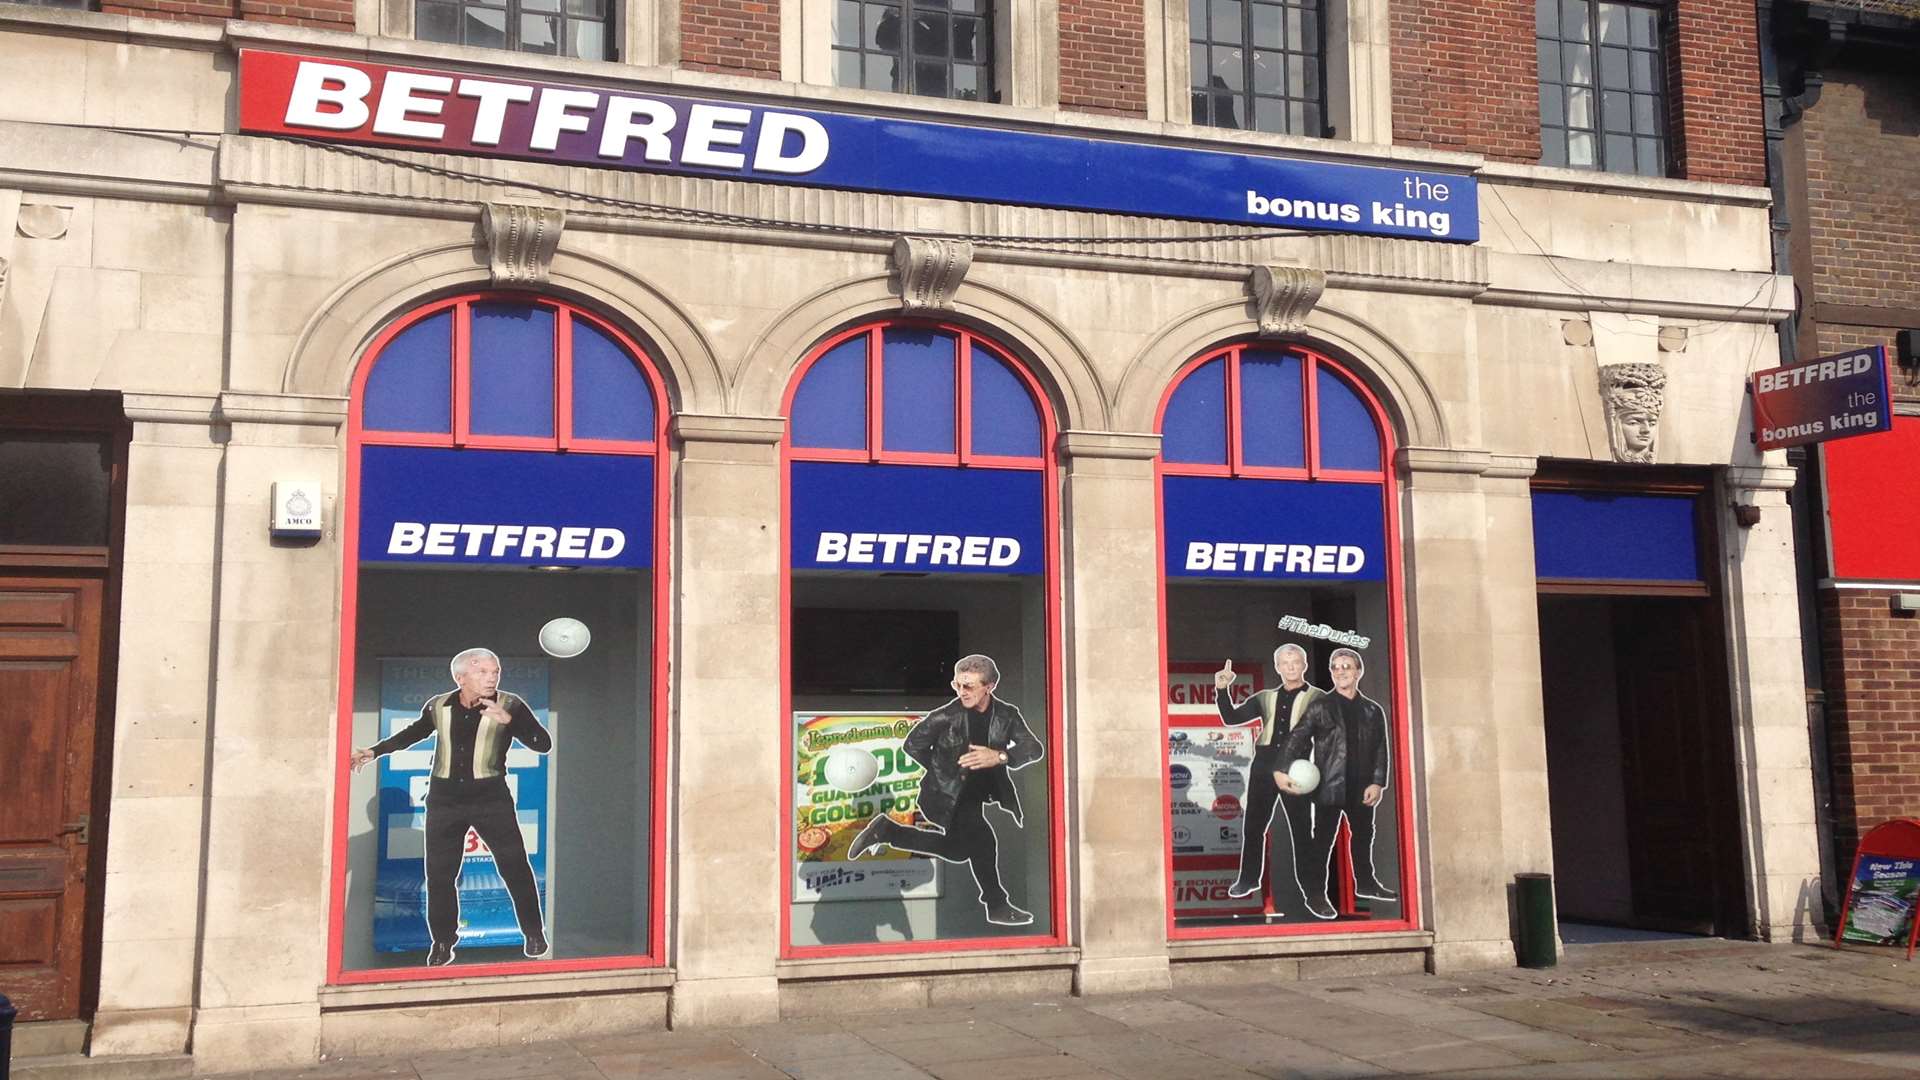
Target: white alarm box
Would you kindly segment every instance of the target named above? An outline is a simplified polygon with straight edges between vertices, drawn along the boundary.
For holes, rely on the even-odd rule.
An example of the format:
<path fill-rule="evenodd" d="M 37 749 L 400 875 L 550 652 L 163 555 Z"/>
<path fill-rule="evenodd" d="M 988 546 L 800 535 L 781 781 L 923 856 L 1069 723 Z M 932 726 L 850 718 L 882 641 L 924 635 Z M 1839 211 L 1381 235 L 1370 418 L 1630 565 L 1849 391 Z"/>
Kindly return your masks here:
<path fill-rule="evenodd" d="M 270 533 L 273 538 L 319 538 L 322 534 L 322 490 L 319 481 L 283 481 L 275 481 L 271 487 L 271 512 Z"/>

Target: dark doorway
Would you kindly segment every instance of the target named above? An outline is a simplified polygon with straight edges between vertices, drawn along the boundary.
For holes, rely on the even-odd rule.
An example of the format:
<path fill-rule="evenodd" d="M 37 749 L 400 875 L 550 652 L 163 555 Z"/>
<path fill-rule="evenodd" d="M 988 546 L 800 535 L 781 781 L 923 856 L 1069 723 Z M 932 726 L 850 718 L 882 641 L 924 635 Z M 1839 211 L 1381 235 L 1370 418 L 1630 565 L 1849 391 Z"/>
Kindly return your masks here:
<path fill-rule="evenodd" d="M 1623 594 L 1559 595 L 1544 592 L 1539 601 L 1543 690 L 1557 901 L 1561 920 L 1738 937 L 1748 933 L 1738 830 L 1726 665 L 1716 602 L 1712 598 Z"/>

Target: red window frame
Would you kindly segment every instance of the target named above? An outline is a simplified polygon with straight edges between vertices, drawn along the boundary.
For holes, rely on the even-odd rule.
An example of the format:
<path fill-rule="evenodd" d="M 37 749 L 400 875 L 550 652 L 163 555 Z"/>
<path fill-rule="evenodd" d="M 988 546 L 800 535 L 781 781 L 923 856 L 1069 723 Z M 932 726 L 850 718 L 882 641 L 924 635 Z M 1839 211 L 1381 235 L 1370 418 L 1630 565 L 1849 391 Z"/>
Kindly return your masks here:
<path fill-rule="evenodd" d="M 1046 720 L 1049 793 L 1051 933 L 947 940 L 800 946 L 792 944 L 794 864 L 790 831 L 795 812 L 792 782 L 782 781 L 780 954 L 781 959 L 821 958 L 1056 948 L 1066 945 L 1065 812 L 1063 758 L 1064 745 L 1057 464 L 1053 447 L 1057 430 L 1049 397 L 1014 352 L 963 326 L 931 320 L 890 318 L 860 324 L 829 336 L 809 350 L 791 378 L 782 400 L 782 414 L 790 419 L 781 443 L 780 616 L 781 761 L 784 776 L 794 756 L 791 655 L 792 609 L 791 464 L 797 461 L 830 461 L 1043 471 L 1046 549 L 1044 630 L 1047 667 Z M 882 361 L 885 331 L 896 327 L 956 334 L 956 453 L 883 451 Z M 794 396 L 815 363 L 836 346 L 867 334 L 867 446 L 861 450 L 794 447 L 791 420 Z M 1013 370 L 1034 401 L 1041 425 L 1041 454 L 1031 458 L 973 454 L 971 447 L 971 350 L 978 341 Z"/>
<path fill-rule="evenodd" d="M 1412 796 L 1405 612 L 1402 569 L 1396 555 L 1399 550 L 1397 487 L 1392 464 L 1396 448 L 1392 425 L 1377 396 L 1344 366 L 1325 354 L 1299 345 L 1243 341 L 1213 348 L 1188 361 L 1170 379 L 1155 414 L 1154 431 L 1163 431 L 1167 408 L 1184 379 L 1216 358 L 1226 361 L 1227 464 L 1167 462 L 1162 454 L 1155 459 L 1155 502 L 1163 746 L 1173 724 L 1166 703 L 1170 692 L 1163 478 L 1176 475 L 1379 484 L 1384 505 L 1389 656 L 1389 668 L 1393 679 L 1391 741 L 1393 793 L 1400 827 L 1398 839 L 1402 916 L 1396 919 L 1234 926 L 1184 927 L 1176 926 L 1170 763 L 1163 757 L 1163 852 L 1167 889 L 1166 923 L 1170 941 L 1395 932 L 1420 929 L 1422 917 Z M 1241 357 L 1248 352 L 1284 353 L 1300 358 L 1303 383 L 1302 422 L 1306 448 L 1306 467 L 1289 468 L 1246 465 L 1242 452 L 1240 369 Z M 1379 470 L 1325 469 L 1320 460 L 1318 373 L 1324 366 L 1361 397 L 1375 425 L 1381 452 Z M 1341 909 L 1351 905 L 1351 881 L 1335 880 L 1333 902 Z"/>
<path fill-rule="evenodd" d="M 670 732 L 666 689 L 670 606 L 661 600 L 670 593 L 671 476 L 661 453 L 668 416 L 666 389 L 652 354 L 619 328 L 584 309 L 552 297 L 509 291 L 489 291 L 447 298 L 409 310 L 377 335 L 363 352 L 351 384 L 344 494 L 341 501 L 342 563 L 341 644 L 336 722 L 337 744 L 330 866 L 327 983 L 341 985 L 657 967 L 665 964 L 666 782 Z M 361 449 L 380 445 L 652 456 L 654 460 L 654 557 L 652 593 L 654 655 L 652 661 L 653 780 L 648 952 L 638 955 L 470 964 L 440 968 L 398 967 L 343 970 L 346 877 L 351 780 L 347 757 L 352 745 L 359 572 L 358 531 Z M 555 434 L 552 438 L 473 435 L 469 428 L 472 305 L 487 302 L 530 304 L 555 312 Z M 400 333 L 428 317 L 452 311 L 452 430 L 443 434 L 368 430 L 363 423 L 366 384 L 383 351 Z M 590 440 L 572 438 L 572 325 L 582 319 L 613 339 L 636 361 L 654 396 L 654 427 L 647 440 Z"/>

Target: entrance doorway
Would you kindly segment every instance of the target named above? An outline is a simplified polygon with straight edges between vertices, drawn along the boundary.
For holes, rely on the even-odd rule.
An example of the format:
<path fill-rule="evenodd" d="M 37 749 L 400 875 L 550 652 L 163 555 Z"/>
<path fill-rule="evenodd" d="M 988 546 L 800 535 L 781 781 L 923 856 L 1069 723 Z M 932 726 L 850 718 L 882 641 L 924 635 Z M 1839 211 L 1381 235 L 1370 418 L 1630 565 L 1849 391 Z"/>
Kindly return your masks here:
<path fill-rule="evenodd" d="M 7 752 L 0 754 L 0 791 L 6 798 L 0 817 L 0 983 L 25 1022 L 75 1020 L 91 1014 L 96 994 L 111 730 L 117 585 L 127 434 L 117 396 L 0 394 L 0 696 Z"/>
<path fill-rule="evenodd" d="M 1708 596 L 1570 595 L 1543 591 L 1539 601 L 1544 708 L 1558 916 L 1562 921 L 1743 937 L 1748 929 L 1741 869 L 1727 677 L 1717 603 Z"/>

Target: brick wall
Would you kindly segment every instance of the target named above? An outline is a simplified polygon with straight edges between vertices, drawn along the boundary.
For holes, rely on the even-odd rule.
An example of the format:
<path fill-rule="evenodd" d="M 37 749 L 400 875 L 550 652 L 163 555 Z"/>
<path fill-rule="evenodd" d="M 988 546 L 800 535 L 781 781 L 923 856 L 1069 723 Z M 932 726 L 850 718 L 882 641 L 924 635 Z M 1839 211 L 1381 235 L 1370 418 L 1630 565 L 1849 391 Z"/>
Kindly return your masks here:
<path fill-rule="evenodd" d="M 1135 0 L 1059 0 L 1059 60 L 1060 100 L 1063 107 L 1089 112 L 1125 115 L 1146 114 L 1144 8 Z"/>
<path fill-rule="evenodd" d="M 1914 178 L 1920 177 L 1920 71 L 1910 65 L 1898 70 L 1852 68 L 1831 73 L 1818 101 L 1803 117 L 1808 211 L 1808 237 L 1814 269 L 1813 301 L 1850 306 L 1920 308 L 1920 191 Z"/>
<path fill-rule="evenodd" d="M 1427 3 L 1394 3 L 1390 10 L 1393 56 L 1392 93 L 1396 144 L 1479 153 L 1496 160 L 1537 163 L 1540 157 L 1538 73 L 1534 0 L 1437 0 Z M 1668 27 L 1673 173 L 1684 178 L 1760 185 L 1766 181 L 1754 5 L 1749 0 L 1678 0 Z"/>
<path fill-rule="evenodd" d="M 681 0 L 681 66 L 688 69 L 774 79 L 780 76 L 780 0 Z"/>
<path fill-rule="evenodd" d="M 217 23 L 235 18 L 323 29 L 352 31 L 354 22 L 353 0 L 103 0 L 100 9 L 103 13 L 188 22 Z"/>
<path fill-rule="evenodd" d="M 1752 0 L 1679 0 L 1668 24 L 1669 81 L 1674 137 L 1671 142 L 1674 175 L 1688 179 L 1759 185 L 1766 184 L 1762 101 L 1758 65 L 1756 10 Z"/>
<path fill-rule="evenodd" d="M 1393 2 L 1390 6 L 1394 140 L 1399 145 L 1479 153 L 1497 160 L 1537 163 L 1540 157 L 1538 76 L 1534 0 L 1435 0 L 1424 3 Z"/>
<path fill-rule="evenodd" d="M 1825 655 L 1829 742 L 1833 773 L 1837 844 L 1849 854 L 1860 833 L 1892 817 L 1920 815 L 1920 619 L 1891 613 L 1892 590 L 1824 589 L 1819 597 L 1820 621 Z"/>

